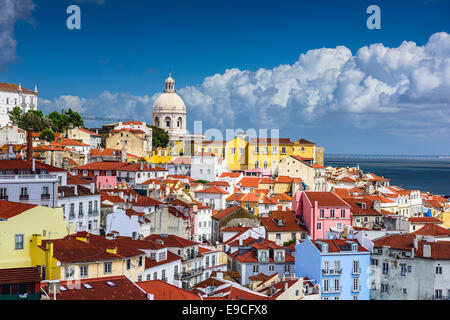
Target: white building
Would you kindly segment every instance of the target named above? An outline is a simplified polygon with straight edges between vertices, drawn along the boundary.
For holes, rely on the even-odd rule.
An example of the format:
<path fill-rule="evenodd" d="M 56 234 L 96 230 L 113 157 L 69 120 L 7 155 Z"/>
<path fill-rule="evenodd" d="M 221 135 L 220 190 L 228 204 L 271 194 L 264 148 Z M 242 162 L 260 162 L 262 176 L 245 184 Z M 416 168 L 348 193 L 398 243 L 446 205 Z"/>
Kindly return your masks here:
<path fill-rule="evenodd" d="M 0 146 L 6 144 L 25 144 L 26 142 L 26 136 L 25 131 L 19 128 L 15 125 L 9 125 L 1 127 L 0 128 Z"/>
<path fill-rule="evenodd" d="M 90 188 L 84 187 L 80 185 L 68 186 L 60 186 L 58 189 L 58 205 L 62 207 L 67 225 L 73 225 L 76 232 L 81 231 L 86 231 L 93 234 L 100 234 L 100 225 L 101 221 L 100 216 L 100 210 L 101 194 L 95 193 L 93 183 Z"/>
<path fill-rule="evenodd" d="M 211 220 L 212 211 L 209 206 L 202 206 L 198 205 L 198 212 L 195 216 L 195 237 L 197 242 L 201 243 L 207 241 L 211 243 L 212 239 L 212 218 Z"/>
<path fill-rule="evenodd" d="M 440 227 L 440 236 L 431 236 L 414 234 L 394 235 L 375 240 L 372 256 L 372 267 L 373 273 L 371 285 L 371 300 L 447 300 L 450 296 L 450 231 Z"/>
<path fill-rule="evenodd" d="M 58 185 L 66 185 L 67 181 L 67 172 L 62 169 L 41 163 L 33 159 L 33 161 L 19 160 L 0 160 L 0 200 L 4 200 L 34 204 L 51 207 L 57 207 L 57 192 Z"/>
<path fill-rule="evenodd" d="M 169 147 L 174 147 L 177 142 L 182 142 L 184 154 L 191 154 L 192 150 L 192 142 L 198 143 L 204 140 L 204 136 L 188 134 L 186 127 L 187 123 L 187 118 L 186 107 L 183 100 L 181 98 L 176 92 L 174 79 L 170 75 L 165 81 L 165 91 L 158 97 L 153 106 L 153 120 L 152 122 L 153 126 L 163 129 L 169 134 Z"/>
<path fill-rule="evenodd" d="M 0 83 L 0 127 L 12 124 L 11 123 L 8 112 L 17 106 L 21 108 L 23 112 L 27 112 L 29 110 L 37 110 L 38 102 L 38 93 L 36 85 L 34 91 L 32 91 L 22 87 L 20 83 L 19 85 L 14 84 Z"/>
<path fill-rule="evenodd" d="M 195 198 L 205 206 L 209 206 L 214 210 L 223 210 L 226 206 L 226 198 L 230 195 L 226 191 L 215 185 L 213 185 L 201 190 L 195 191 Z"/>
<path fill-rule="evenodd" d="M 212 155 L 208 153 L 202 153 L 194 155 L 191 159 L 191 177 L 197 180 L 216 181 L 220 176 L 226 169 L 226 163 L 223 158 L 219 158 Z"/>

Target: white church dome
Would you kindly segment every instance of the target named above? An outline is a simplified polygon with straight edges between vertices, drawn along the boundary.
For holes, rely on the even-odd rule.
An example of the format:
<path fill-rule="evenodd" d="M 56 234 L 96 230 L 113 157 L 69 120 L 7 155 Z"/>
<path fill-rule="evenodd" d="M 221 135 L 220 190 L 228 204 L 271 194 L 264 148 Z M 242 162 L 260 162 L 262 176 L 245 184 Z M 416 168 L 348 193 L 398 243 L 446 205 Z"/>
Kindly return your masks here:
<path fill-rule="evenodd" d="M 169 78 L 165 82 L 165 88 L 164 92 L 158 97 L 154 104 L 153 108 L 153 112 L 168 112 L 179 111 L 186 112 L 186 107 L 183 100 L 181 98 L 175 91 L 174 86 L 175 81 L 174 81 L 169 74 Z"/>

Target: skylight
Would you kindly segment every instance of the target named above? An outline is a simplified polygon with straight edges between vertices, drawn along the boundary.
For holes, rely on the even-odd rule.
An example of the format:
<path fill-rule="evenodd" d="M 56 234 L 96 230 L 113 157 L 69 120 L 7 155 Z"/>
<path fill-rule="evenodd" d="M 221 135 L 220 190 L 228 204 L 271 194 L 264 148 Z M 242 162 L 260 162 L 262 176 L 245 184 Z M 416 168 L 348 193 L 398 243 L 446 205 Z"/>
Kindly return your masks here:
<path fill-rule="evenodd" d="M 115 287 L 116 285 L 116 284 L 110 281 L 106 281 L 106 284 L 111 287 Z"/>
<path fill-rule="evenodd" d="M 82 285 L 87 289 L 93 289 L 93 288 L 90 284 L 86 283 Z"/>
<path fill-rule="evenodd" d="M 61 285 L 60 288 L 61 291 L 66 291 L 69 290 L 65 287 Z"/>

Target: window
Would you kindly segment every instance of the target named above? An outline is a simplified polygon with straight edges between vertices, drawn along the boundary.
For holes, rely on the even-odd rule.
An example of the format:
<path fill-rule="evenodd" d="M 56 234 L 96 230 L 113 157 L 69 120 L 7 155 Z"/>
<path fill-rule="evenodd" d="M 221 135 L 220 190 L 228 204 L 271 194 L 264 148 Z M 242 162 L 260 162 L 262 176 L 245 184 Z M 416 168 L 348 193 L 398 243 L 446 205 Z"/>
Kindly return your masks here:
<path fill-rule="evenodd" d="M 259 272 L 259 265 L 253 265 L 253 270 L 252 270 L 254 274 L 258 274 Z"/>
<path fill-rule="evenodd" d="M 388 274 L 389 264 L 388 262 L 383 262 L 383 274 Z"/>
<path fill-rule="evenodd" d="M 259 168 L 259 162 L 257 161 L 255 161 L 254 167 L 255 169 Z"/>
<path fill-rule="evenodd" d="M 88 266 L 80 266 L 80 277 L 88 277 Z"/>
<path fill-rule="evenodd" d="M 335 279 L 334 280 L 334 284 L 335 292 L 340 292 L 340 280 L 341 279 L 337 278 Z"/>
<path fill-rule="evenodd" d="M 153 275 L 153 280 L 157 280 L 157 272 L 154 272 Z"/>
<path fill-rule="evenodd" d="M 42 194 L 45 195 L 49 194 L 49 187 L 47 186 L 43 186 L 42 189 Z"/>
<path fill-rule="evenodd" d="M 359 260 L 354 260 L 353 263 L 353 273 L 355 274 L 359 274 L 360 272 L 359 264 Z"/>
<path fill-rule="evenodd" d="M 342 209 L 341 212 L 341 218 L 345 218 L 345 209 Z"/>
<path fill-rule="evenodd" d="M 240 148 L 240 155 L 244 155 L 245 153 L 245 148 Z"/>
<path fill-rule="evenodd" d="M 371 259 L 371 265 L 374 266 L 378 266 L 378 259 Z"/>
<path fill-rule="evenodd" d="M 286 147 L 282 147 L 281 149 L 281 153 L 284 154 L 286 153 Z"/>
<path fill-rule="evenodd" d="M 322 208 L 319 213 L 319 217 L 322 218 L 326 217 L 325 216 L 324 210 Z"/>
<path fill-rule="evenodd" d="M 231 148 L 231 153 L 234 154 L 236 153 L 236 148 Z"/>
<path fill-rule="evenodd" d="M 83 204 L 81 201 L 79 204 L 79 210 L 78 215 L 79 217 L 83 217 Z"/>
<path fill-rule="evenodd" d="M 335 273 L 339 273 L 341 270 L 341 264 L 339 260 L 335 260 L 337 261 L 334 261 L 334 269 Z"/>
<path fill-rule="evenodd" d="M 275 265 L 271 264 L 268 266 L 268 270 L 270 271 L 274 271 L 275 269 Z"/>
<path fill-rule="evenodd" d="M 299 290 L 296 290 L 295 293 L 296 296 L 299 296 Z"/>
<path fill-rule="evenodd" d="M 435 272 L 437 274 L 442 274 L 442 265 L 441 267 L 439 263 L 437 267 L 436 265 Z"/>
<path fill-rule="evenodd" d="M 166 258 L 166 252 L 160 252 L 158 255 L 158 260 L 161 261 L 165 260 Z"/>
<path fill-rule="evenodd" d="M 358 298 L 359 300 L 358 295 L 353 295 L 353 300 L 358 300 Z"/>
<path fill-rule="evenodd" d="M 161 273 L 161 277 L 163 281 L 167 280 L 165 278 L 165 269 L 163 269 Z"/>
<path fill-rule="evenodd" d="M 214 255 L 212 255 L 211 258 L 211 265 L 214 266 L 215 266 L 215 260 L 216 256 Z"/>
<path fill-rule="evenodd" d="M 412 272 L 412 266 L 408 266 L 408 272 Z"/>
<path fill-rule="evenodd" d="M 110 274 L 112 271 L 112 264 L 111 262 L 107 262 L 105 263 L 104 264 L 104 274 Z"/>
<path fill-rule="evenodd" d="M 272 148 L 272 154 L 276 154 L 277 152 L 277 148 L 278 147 L 274 146 Z"/>
<path fill-rule="evenodd" d="M 442 289 L 435 289 L 435 298 L 438 299 L 442 299 Z"/>
<path fill-rule="evenodd" d="M 142 281 L 142 275 L 138 275 L 138 282 Z"/>
<path fill-rule="evenodd" d="M 342 228 L 342 223 L 337 223 L 336 228 L 339 230 L 343 229 Z"/>
<path fill-rule="evenodd" d="M 15 250 L 23 250 L 24 248 L 24 234 L 16 234 L 15 237 Z"/>
<path fill-rule="evenodd" d="M 387 293 L 388 291 L 388 285 L 386 284 L 381 284 L 381 292 L 383 293 Z"/>
<path fill-rule="evenodd" d="M 317 230 L 321 230 L 322 228 L 322 224 L 321 223 L 317 223 Z"/>
<path fill-rule="evenodd" d="M 353 291 L 355 292 L 359 292 L 359 278 L 353 278 Z"/>
<path fill-rule="evenodd" d="M 276 240 L 281 240 L 281 233 L 276 233 Z"/>
<path fill-rule="evenodd" d="M 205 265 L 207 269 L 209 266 L 209 257 L 208 255 L 205 259 Z"/>
<path fill-rule="evenodd" d="M 263 165 L 264 169 L 267 169 L 268 167 L 268 162 L 266 161 L 264 161 Z"/>
<path fill-rule="evenodd" d="M 329 261 L 324 261 L 324 265 L 323 268 L 325 273 L 328 273 L 329 271 Z"/>
<path fill-rule="evenodd" d="M 406 264 L 402 264 L 400 265 L 401 267 L 401 276 L 406 276 L 407 270 Z"/>
<path fill-rule="evenodd" d="M 407 288 L 402 288 L 402 292 L 403 294 L 407 294 Z"/>
<path fill-rule="evenodd" d="M 324 279 L 324 285 L 323 283 L 324 292 L 329 292 L 329 281 L 328 279 Z"/>
<path fill-rule="evenodd" d="M 74 267 L 66 267 L 65 270 L 65 277 L 66 279 L 70 279 L 74 277 Z"/>
<path fill-rule="evenodd" d="M 330 211 L 330 216 L 331 218 L 335 218 L 335 211 L 336 210 L 332 209 Z"/>
<path fill-rule="evenodd" d="M 0 199 L 2 200 L 6 200 L 8 199 L 7 192 L 7 188 L 0 188 Z"/>
<path fill-rule="evenodd" d="M 258 154 L 259 152 L 259 148 L 257 145 L 255 148 L 255 153 Z"/>

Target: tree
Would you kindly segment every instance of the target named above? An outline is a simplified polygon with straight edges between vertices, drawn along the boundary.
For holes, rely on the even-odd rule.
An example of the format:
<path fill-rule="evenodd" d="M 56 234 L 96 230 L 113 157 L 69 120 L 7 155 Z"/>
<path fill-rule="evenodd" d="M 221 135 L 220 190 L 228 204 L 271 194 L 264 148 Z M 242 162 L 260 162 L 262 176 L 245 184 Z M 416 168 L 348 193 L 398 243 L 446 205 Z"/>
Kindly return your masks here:
<path fill-rule="evenodd" d="M 45 129 L 41 131 L 39 137 L 40 139 L 45 140 L 48 142 L 51 142 L 55 140 L 55 134 L 52 130 L 48 129 Z"/>
<path fill-rule="evenodd" d="M 84 122 L 80 114 L 76 112 L 69 108 L 67 111 L 64 110 L 60 113 L 56 111 L 50 113 L 48 117 L 52 120 L 53 126 L 52 124 L 52 129 L 56 132 L 63 132 L 67 130 L 72 125 L 75 127 L 84 127 Z"/>
<path fill-rule="evenodd" d="M 152 125 L 148 125 L 152 130 L 152 143 L 155 148 L 161 147 L 165 148 L 168 144 L 169 140 L 169 136 L 167 132 L 164 130 L 160 128 L 156 127 Z"/>

